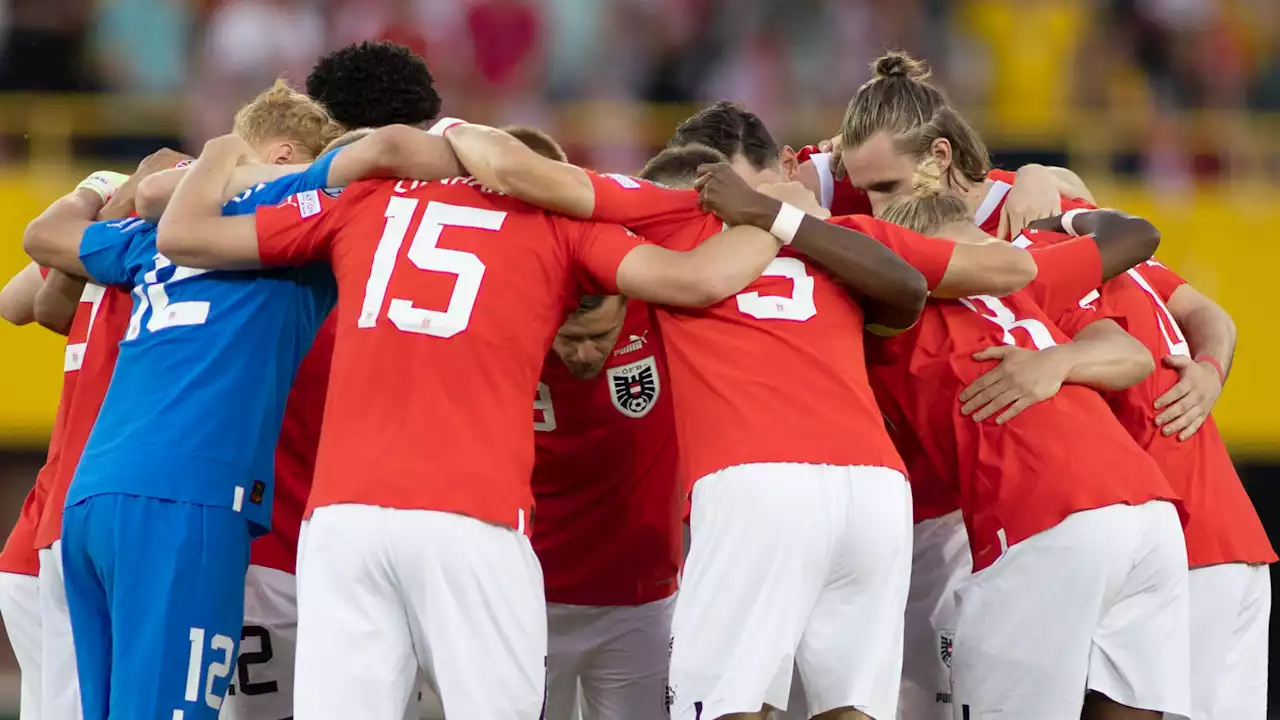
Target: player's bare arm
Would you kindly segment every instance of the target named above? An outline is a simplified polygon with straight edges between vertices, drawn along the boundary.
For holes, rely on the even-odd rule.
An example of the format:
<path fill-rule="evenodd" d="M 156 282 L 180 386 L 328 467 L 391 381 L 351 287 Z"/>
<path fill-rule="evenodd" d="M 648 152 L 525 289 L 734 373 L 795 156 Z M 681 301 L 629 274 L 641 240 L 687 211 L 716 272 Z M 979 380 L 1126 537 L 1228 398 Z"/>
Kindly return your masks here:
<path fill-rule="evenodd" d="M 1236 326 L 1229 313 L 1217 303 L 1186 283 L 1176 288 L 1166 306 L 1186 336 L 1192 356 L 1170 355 L 1161 361 L 1178 371 L 1181 379 L 1155 401 L 1155 408 L 1161 411 L 1156 418 L 1156 423 L 1165 435 L 1177 434 L 1180 440 L 1186 440 L 1196 432 L 1208 417 L 1221 393 L 1232 364 L 1237 338 Z"/>
<path fill-rule="evenodd" d="M 1057 182 L 1058 191 L 1061 196 L 1082 200 L 1092 205 L 1097 205 L 1096 201 L 1094 196 L 1081 177 L 1073 171 L 1064 167 L 1050 166 L 1046 168 L 1053 174 Z"/>
<path fill-rule="evenodd" d="M 65 335 L 69 332 L 86 283 L 84 278 L 67 274 L 52 268 L 35 296 L 34 310 L 35 320 L 43 327 L 59 334 Z"/>
<path fill-rule="evenodd" d="M 838 278 L 860 299 L 867 300 L 876 310 L 870 322 L 892 329 L 903 329 L 913 325 L 923 309 L 928 293 L 926 281 L 919 272 L 874 238 L 840 226 L 828 223 L 817 217 L 805 215 L 796 229 L 790 245 L 824 267 Z M 754 190 L 726 163 L 700 168 L 699 188 L 703 208 L 716 214 L 731 225 L 770 229 L 785 204 L 776 198 Z"/>
<path fill-rule="evenodd" d="M 974 355 L 974 359 L 981 361 L 998 361 L 998 365 L 977 379 L 960 393 L 961 412 L 979 423 L 995 415 L 997 424 L 1005 423 L 1029 407 L 1055 396 L 1063 383 L 1079 384 L 1105 391 L 1121 390 L 1139 383 L 1154 370 L 1154 361 L 1145 347 L 1111 319 L 1103 319 L 1086 326 L 1075 335 L 1073 341 L 1039 351 L 1004 345 L 988 348 Z"/>
<path fill-rule="evenodd" d="M 166 169 L 155 174 L 139 184 L 136 200 L 137 212 L 139 216 L 155 221 L 163 214 L 179 183 L 187 172 L 188 167 Z M 278 165 L 255 162 L 241 165 L 236 168 L 224 191 L 224 202 L 229 201 L 247 189 L 262 183 L 267 183 L 284 176 L 305 170 L 308 165 Z"/>
<path fill-rule="evenodd" d="M 445 134 L 463 167 L 483 185 L 534 205 L 580 219 L 590 219 L 594 208 L 595 196 L 590 177 L 582 168 L 543 157 L 509 134 L 494 128 L 469 123 L 450 127 Z"/>
<path fill-rule="evenodd" d="M 1030 164 L 1022 167 L 1017 171 L 1014 184 L 1006 197 L 1002 210 L 996 237 L 1005 240 L 1015 237 L 1032 221 L 1060 214 L 1062 210 L 1059 181 L 1053 169 L 1037 164 Z"/>
<path fill-rule="evenodd" d="M 781 242 L 767 232 L 751 226 L 738 226 L 719 232 L 689 252 L 676 252 L 653 245 L 640 245 L 629 252 L 623 259 L 617 270 L 617 285 L 622 294 L 652 303 L 685 307 L 709 307 L 741 291 L 758 277 L 775 257 L 781 246 Z"/>
<path fill-rule="evenodd" d="M 12 277 L 0 291 L 0 317 L 11 324 L 20 326 L 29 324 L 36 319 L 34 312 L 36 296 L 44 282 L 38 265 L 33 262 L 26 266 Z"/>
<path fill-rule="evenodd" d="M 235 135 L 226 135 L 209 141 L 198 159 L 188 168 L 158 225 L 157 249 L 172 261 L 185 266 L 214 269 L 250 269 L 260 267 L 260 261 L 254 215 L 223 217 L 222 210 L 224 189 L 238 165 L 252 156 L 252 148 L 242 139 Z"/>
<path fill-rule="evenodd" d="M 358 180 L 372 178 L 402 178 L 429 181 L 466 174 L 466 169 L 462 166 L 449 141 L 437 135 L 432 135 L 408 125 L 392 125 L 375 130 L 344 149 L 334 158 L 328 174 L 328 186 L 342 187 Z"/>
<path fill-rule="evenodd" d="M 24 251 L 38 264 L 70 274 L 82 277 L 87 275 L 79 256 L 80 242 L 84 232 L 95 220 L 105 204 L 103 197 L 90 190 L 79 188 L 56 201 L 40 215 L 29 223 L 24 233 L 23 244 Z"/>
<path fill-rule="evenodd" d="M 1082 236 L 1091 236 L 1096 244 L 1102 261 L 1102 279 L 1107 280 L 1149 259 L 1158 248 L 1161 238 L 1159 230 L 1148 220 L 1115 210 L 1094 210 L 1069 213 L 1036 221 L 1031 227 Z"/>
<path fill-rule="evenodd" d="M 989 238 L 985 240 L 957 243 L 954 252 L 941 282 L 930 294 L 939 299 L 953 299 L 980 294 L 1002 297 L 1022 289 L 1035 278 L 1037 268 L 1034 260 L 1029 253 L 1004 242 Z"/>

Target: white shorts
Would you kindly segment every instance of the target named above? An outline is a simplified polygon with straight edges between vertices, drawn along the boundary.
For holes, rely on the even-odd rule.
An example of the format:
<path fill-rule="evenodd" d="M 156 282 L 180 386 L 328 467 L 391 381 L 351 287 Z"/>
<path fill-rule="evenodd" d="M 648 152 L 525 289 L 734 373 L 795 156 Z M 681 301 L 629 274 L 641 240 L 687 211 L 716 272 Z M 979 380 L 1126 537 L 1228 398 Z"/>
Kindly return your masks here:
<path fill-rule="evenodd" d="M 1097 691 L 1126 706 L 1186 716 L 1189 710 L 1189 617 L 1185 544 L 1176 510 L 1169 502 L 1150 502 L 1140 506 L 1116 505 L 1074 513 L 1057 525 L 1009 548 L 994 564 L 964 579 L 956 593 L 957 626 L 952 665 L 953 699 L 958 715 L 972 720 L 1030 718 L 1041 720 L 1079 720 L 1086 689 Z"/>
<path fill-rule="evenodd" d="M 399 720 L 417 693 L 420 668 L 435 691 L 447 717 L 523 720 L 537 718 L 543 708 L 546 661 L 546 613 L 541 569 L 527 538 L 519 532 L 450 513 L 348 504 L 322 507 L 313 512 L 300 543 L 298 575 L 299 614 L 294 703 L 297 718 Z"/>
<path fill-rule="evenodd" d="M 580 689 L 582 701 L 581 717 L 585 720 L 627 720 L 631 718 L 666 717 L 665 695 L 670 657 L 671 621 L 676 599 L 672 597 L 636 606 L 599 607 L 559 604 L 547 604 L 548 637 L 546 720 L 574 720 Z"/>
<path fill-rule="evenodd" d="M 917 523 L 914 528 L 912 573 L 906 607 L 902 682 L 898 712 L 899 720 L 948 720 L 952 717 L 950 668 L 955 632 L 955 590 L 972 572 L 972 558 L 962 514 L 956 512 Z"/>
<path fill-rule="evenodd" d="M 1266 720 L 1267 714 L 1269 617 L 1271 609 L 1270 569 L 1264 565 L 1225 564 L 1193 569 L 1189 574 L 1192 717 L 1196 720 Z"/>
<path fill-rule="evenodd" d="M 40 720 L 43 716 L 41 695 L 42 689 L 42 636 L 39 598 L 40 594 L 40 584 L 37 577 L 16 573 L 0 572 L 0 613 L 21 673 L 20 720 Z"/>
<path fill-rule="evenodd" d="M 786 709 L 794 664 L 799 667 L 809 711 L 814 714 L 851 706 L 876 718 L 893 718 L 896 707 L 901 673 L 903 618 L 911 560 L 911 503 L 909 486 L 902 474 L 886 468 L 779 464 L 753 464 L 731 467 L 700 479 L 692 492 L 692 545 L 674 610 L 671 670 L 672 718 L 684 720 L 758 711 L 765 705 Z"/>
<path fill-rule="evenodd" d="M 81 718 L 83 714 L 79 689 L 79 682 L 69 609 L 67 601 L 60 540 L 56 540 L 49 548 L 40 549 L 40 606 L 42 645 L 42 674 L 41 701 L 46 718 Z"/>
<path fill-rule="evenodd" d="M 291 574 L 275 569 L 251 565 L 246 575 L 244 624 L 235 677 L 218 716 L 226 720 L 279 720 L 293 716 L 294 667 L 297 629 L 297 597 L 296 578 Z"/>

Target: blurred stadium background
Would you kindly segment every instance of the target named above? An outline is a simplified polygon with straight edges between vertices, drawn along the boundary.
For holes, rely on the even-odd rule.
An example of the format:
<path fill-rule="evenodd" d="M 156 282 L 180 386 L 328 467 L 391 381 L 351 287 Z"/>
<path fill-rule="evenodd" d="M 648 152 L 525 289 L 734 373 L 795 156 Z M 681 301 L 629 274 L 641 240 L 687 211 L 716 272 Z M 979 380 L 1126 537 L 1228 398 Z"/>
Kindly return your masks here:
<path fill-rule="evenodd" d="M 1070 166 L 1083 176 L 1102 203 L 1145 214 L 1165 232 L 1160 257 L 1229 309 L 1240 328 L 1240 346 L 1230 383 L 1215 413 L 1273 538 L 1280 536 L 1280 384 L 1273 381 L 1280 358 L 1280 327 L 1268 289 L 1280 263 L 1280 3 L 1272 0 L 191 0 L 0 0 L 0 273 L 6 278 L 25 264 L 20 238 L 25 224 L 90 170 L 108 168 L 126 171 L 162 143 L 197 153 L 204 139 L 226 131 L 235 108 L 282 74 L 299 86 L 317 55 L 367 37 L 406 43 L 429 60 L 448 114 L 497 124 L 518 121 L 549 129 L 580 164 L 616 171 L 634 170 L 699 103 L 724 98 L 739 99 L 765 118 L 780 141 L 800 145 L 835 134 L 847 98 L 868 76 L 868 62 L 888 48 L 904 48 L 931 61 L 940 81 L 984 135 L 1003 168 L 1031 161 Z M 0 524 L 7 531 L 41 462 L 59 393 L 62 341 L 43 329 L 0 326 Z M 16 669 L 5 642 L 0 650 L 0 715 L 16 708 Z"/>

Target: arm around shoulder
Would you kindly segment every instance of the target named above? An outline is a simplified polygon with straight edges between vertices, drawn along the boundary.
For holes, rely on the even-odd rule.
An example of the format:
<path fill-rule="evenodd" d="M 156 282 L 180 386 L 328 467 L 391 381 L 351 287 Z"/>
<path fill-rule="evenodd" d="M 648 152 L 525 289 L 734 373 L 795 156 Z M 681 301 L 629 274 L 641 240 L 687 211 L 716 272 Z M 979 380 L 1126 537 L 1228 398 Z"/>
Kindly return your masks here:
<path fill-rule="evenodd" d="M 778 240 L 766 232 L 753 227 L 740 226 L 722 231 L 689 252 L 677 252 L 651 245 L 640 245 L 630 251 L 624 258 L 617 271 L 617 286 L 623 294 L 653 303 L 685 307 L 709 307 L 741 291 L 757 278 L 774 259 L 780 246 Z"/>
<path fill-rule="evenodd" d="M 85 279 L 65 274 L 57 270 L 51 270 L 35 298 L 35 319 L 42 326 L 59 334 L 66 335 L 69 331 L 86 284 Z"/>
<path fill-rule="evenodd" d="M 1021 290 L 1033 280 L 1037 273 L 1036 263 L 1031 254 L 1022 249 L 998 240 L 981 243 L 957 243 L 941 283 L 932 292 L 933 296 L 942 299 L 952 299 L 974 295 L 1004 296 Z"/>

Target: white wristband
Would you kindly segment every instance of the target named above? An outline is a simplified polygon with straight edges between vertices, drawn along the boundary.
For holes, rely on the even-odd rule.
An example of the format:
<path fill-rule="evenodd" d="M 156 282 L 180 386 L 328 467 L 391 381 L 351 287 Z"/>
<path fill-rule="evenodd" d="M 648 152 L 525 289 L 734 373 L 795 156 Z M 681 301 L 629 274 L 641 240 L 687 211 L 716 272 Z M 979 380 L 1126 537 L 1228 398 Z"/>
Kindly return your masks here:
<path fill-rule="evenodd" d="M 783 203 L 774 220 L 769 232 L 785 245 L 789 245 L 792 241 L 806 215 L 804 211 L 797 207 L 788 203 Z"/>
<path fill-rule="evenodd" d="M 1075 217 L 1079 214 L 1092 211 L 1084 208 L 1073 208 L 1062 214 L 1060 221 L 1064 231 L 1069 235 L 1074 236 L 1079 235 L 1074 228 L 1073 222 Z"/>
<path fill-rule="evenodd" d="M 109 201 L 122 184 L 127 181 L 129 176 L 121 173 L 103 170 L 92 173 L 78 184 L 75 188 L 89 190 L 100 196 L 104 203 Z"/>
<path fill-rule="evenodd" d="M 427 132 L 433 135 L 443 136 L 451 127 L 461 124 L 465 124 L 466 121 L 460 119 L 449 117 L 440 118 Z"/>

